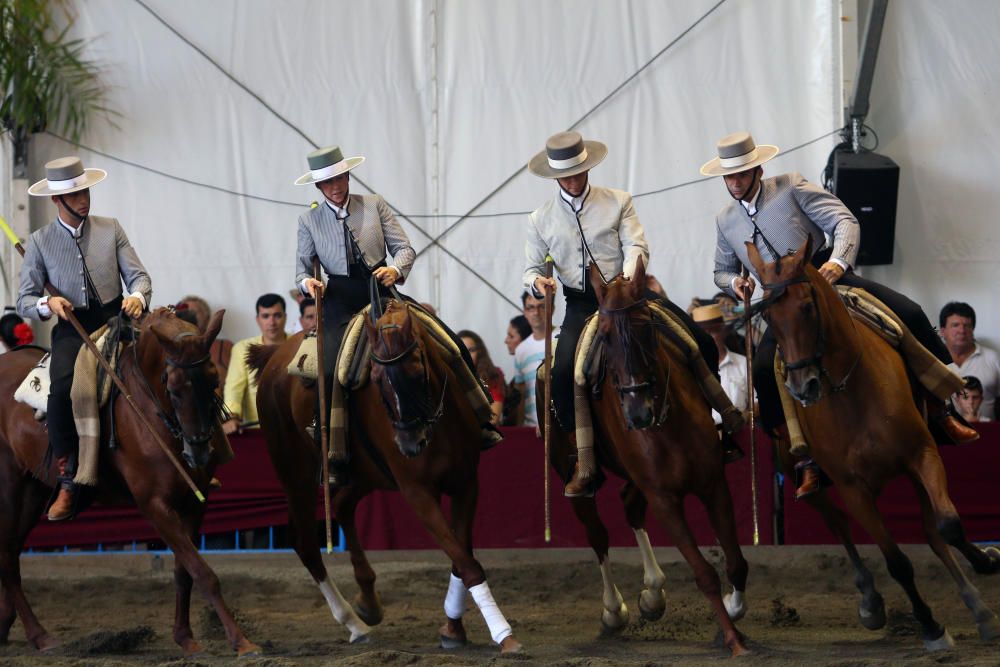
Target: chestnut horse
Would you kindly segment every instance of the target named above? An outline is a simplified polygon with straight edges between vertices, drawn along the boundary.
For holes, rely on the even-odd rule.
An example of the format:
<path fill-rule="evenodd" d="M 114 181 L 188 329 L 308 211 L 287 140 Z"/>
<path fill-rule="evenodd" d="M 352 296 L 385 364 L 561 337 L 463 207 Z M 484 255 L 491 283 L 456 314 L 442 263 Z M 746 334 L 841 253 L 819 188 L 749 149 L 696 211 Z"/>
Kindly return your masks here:
<path fill-rule="evenodd" d="M 348 627 L 351 642 L 362 641 L 383 618 L 383 609 L 374 585 L 376 577 L 359 540 L 355 525 L 356 504 L 375 489 L 399 490 L 422 523 L 453 562 L 452 572 L 446 604 L 446 621 L 440 629 L 441 645 L 449 649 L 467 643 L 462 619 L 467 591 L 473 596 L 503 654 L 521 650 L 489 590 L 483 568 L 473 556 L 472 529 L 478 493 L 477 471 L 480 457 L 480 424 L 435 340 L 402 301 L 390 300 L 384 313 L 374 322 L 364 319 L 373 363 L 370 381 L 350 394 L 347 409 L 351 486 L 337 488 L 332 498 L 333 513 L 342 529 L 360 591 L 353 607 L 346 602 L 328 575 L 321 556 L 315 517 L 321 463 L 318 448 L 306 431 L 315 414 L 315 388 L 286 372 L 304 336 L 300 333 L 279 346 L 253 346 L 247 358 L 257 372 L 257 406 L 270 457 L 287 496 L 294 547 L 300 559 L 318 585 L 337 621 Z M 440 505 L 442 493 L 451 497 L 451 521 L 447 519 Z M 377 314 L 382 305 L 376 301 L 371 310 Z"/>
<path fill-rule="evenodd" d="M 748 652 L 734 623 L 746 613 L 745 594 L 748 566 L 739 546 L 729 488 L 725 477 L 722 451 L 709 406 L 685 359 L 673 345 L 667 343 L 648 307 L 645 295 L 645 269 L 640 259 L 631 280 L 618 276 L 605 285 L 599 271 L 592 265 L 588 276 L 599 300 L 598 336 L 604 339 L 606 371 L 598 391 L 590 396 L 597 462 L 627 481 L 621 493 L 629 525 L 634 529 L 644 565 L 644 589 L 639 595 L 639 606 L 644 618 L 657 619 L 665 612 L 664 575 L 657 564 L 643 525 L 647 504 L 667 528 L 675 544 L 693 570 L 698 587 L 708 599 L 722 631 L 723 640 L 734 656 Z M 627 623 L 628 611 L 610 575 L 607 531 L 598 514 L 594 497 L 570 498 L 574 511 L 586 529 L 588 540 L 598 558 L 604 583 L 602 623 L 614 631 Z M 684 514 L 683 500 L 692 493 L 704 504 L 726 559 L 726 570 L 734 592 L 722 598 L 719 576 L 699 550 Z M 560 429 L 552 428 L 550 463 L 564 480 L 570 478 L 575 447 Z M 543 396 L 540 384 L 535 396 Z"/>
<path fill-rule="evenodd" d="M 244 636 L 222 598 L 219 579 L 194 547 L 205 509 L 119 393 L 115 392 L 112 406 L 116 448 L 101 452 L 97 501 L 108 504 L 134 503 L 174 553 L 176 601 L 173 637 L 187 655 L 201 652 L 202 646 L 194 639 L 189 620 L 192 583 L 209 600 L 223 624 L 230 646 L 241 655 L 261 650 Z M 221 327 L 224 311 L 216 312 L 203 335 L 194 326 L 177 318 L 170 310 L 161 308 L 143 317 L 137 342 L 126 344 L 116 370 L 144 415 L 163 414 L 171 423 L 152 419 L 163 441 L 174 444 L 174 456 L 182 456 L 182 443 L 191 458 L 206 464 L 189 471 L 204 494 L 212 475 L 209 442 L 221 437 L 213 393 L 219 379 L 209 356 L 209 348 Z M 39 519 L 55 481 L 55 462 L 46 467 L 47 434 L 44 424 L 35 420 L 31 407 L 13 400 L 14 391 L 43 355 L 39 348 L 24 348 L 0 356 L 0 420 L 0 584 L 0 643 L 6 643 L 12 624 L 19 614 L 29 643 L 42 651 L 59 645 L 37 620 L 21 587 L 19 555 L 30 532 Z M 107 433 L 110 419 L 106 408 L 102 413 L 102 433 Z"/>
<path fill-rule="evenodd" d="M 961 551 L 979 574 L 1000 571 L 1000 551 L 994 548 L 982 549 L 966 540 L 961 521 L 948 493 L 945 471 L 934 440 L 914 400 L 916 393 L 900 354 L 867 326 L 857 326 L 834 288 L 809 264 L 811 245 L 808 240 L 796 253 L 766 264 L 753 244 L 747 243 L 750 260 L 761 279 L 765 299 L 754 308 L 762 311 L 776 338 L 787 369 L 786 385 L 795 402 L 795 411 L 813 457 L 831 479 L 851 516 L 869 533 L 884 555 L 889 573 L 904 588 L 922 629 L 922 638 L 928 651 L 953 647 L 951 635 L 937 622 L 915 586 L 912 564 L 892 538 L 875 503 L 887 481 L 905 474 L 913 484 L 920 504 L 926 540 L 957 583 L 961 597 L 974 616 L 980 636 L 986 640 L 1000 639 L 1000 623 L 956 562 L 948 544 Z M 825 498 L 819 508 L 840 514 L 824 518 L 845 543 L 857 569 L 858 562 L 843 515 Z M 875 609 L 868 608 L 864 599 L 860 613 L 863 622 L 872 612 L 883 615 L 880 595 Z M 870 579 L 862 586 L 865 570 L 858 570 L 858 587 L 875 592 Z"/>

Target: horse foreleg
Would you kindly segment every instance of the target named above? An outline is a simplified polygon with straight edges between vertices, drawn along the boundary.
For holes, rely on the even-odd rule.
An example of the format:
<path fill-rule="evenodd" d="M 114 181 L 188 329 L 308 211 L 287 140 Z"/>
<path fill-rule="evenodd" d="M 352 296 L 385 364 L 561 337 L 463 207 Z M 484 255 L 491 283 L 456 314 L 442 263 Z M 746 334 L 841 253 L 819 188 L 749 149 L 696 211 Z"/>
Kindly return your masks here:
<path fill-rule="evenodd" d="M 203 651 L 202 645 L 195 639 L 190 624 L 190 607 L 193 579 L 179 559 L 175 558 L 174 563 L 175 607 L 175 616 L 173 632 L 174 641 L 182 648 L 183 653 L 187 657 L 199 654 Z M 187 527 L 187 532 L 192 542 L 196 542 L 200 526 L 202 516 L 195 521 L 191 521 Z"/>
<path fill-rule="evenodd" d="M 740 548 L 735 522 L 731 495 L 723 473 L 720 472 L 720 477 L 702 500 L 706 507 L 710 521 L 725 555 L 727 577 L 733 589 L 731 593 L 725 594 L 723 601 L 729 617 L 734 621 L 738 621 L 746 614 L 747 606 L 745 600 L 746 583 L 748 576 L 748 565 Z"/>
<path fill-rule="evenodd" d="M 445 621 L 439 629 L 440 645 L 446 649 L 455 649 L 467 644 L 467 634 L 462 620 L 466 607 L 467 589 L 453 566 L 449 579 L 449 584 L 444 603 Z M 452 530 L 467 553 L 472 557 L 472 530 L 478 495 L 478 483 L 473 481 L 468 487 L 452 495 L 451 512 Z"/>
<path fill-rule="evenodd" d="M 359 591 L 353 605 L 353 611 L 357 617 L 357 622 L 352 618 L 341 622 L 348 626 L 352 633 L 351 639 L 352 643 L 364 639 L 371 631 L 371 626 L 378 625 L 383 619 L 384 611 L 381 601 L 375 589 L 376 575 L 367 558 L 357 534 L 355 519 L 356 507 L 361 498 L 352 486 L 338 492 L 333 500 L 334 513 L 343 532 Z M 337 612 L 331 604 L 331 608 L 336 618 Z"/>
<path fill-rule="evenodd" d="M 951 513 L 946 513 L 943 518 L 930 495 L 931 489 L 926 486 L 928 480 L 919 473 L 911 478 L 921 505 L 924 532 L 929 545 L 948 570 L 958 587 L 961 598 L 973 615 L 980 637 L 985 641 L 993 641 L 1000 638 L 1000 621 L 995 614 L 983 601 L 979 591 L 969 580 L 957 563 L 945 540 L 946 536 L 954 538 L 959 537 L 964 538 L 964 533 L 957 515 L 951 506 Z M 926 467 L 932 469 L 926 473 L 931 483 L 944 484 L 943 469 L 937 470 L 933 460 L 937 458 L 924 456 Z M 938 490 L 950 506 L 951 504 L 945 492 Z"/>
<path fill-rule="evenodd" d="M 657 562 L 647 533 L 644 527 L 647 504 L 644 496 L 632 482 L 628 482 L 621 488 L 620 495 L 628 524 L 633 529 L 641 556 L 644 570 L 643 581 L 644 588 L 639 594 L 638 605 L 642 619 L 649 621 L 655 621 L 661 618 L 666 610 L 666 598 L 664 588 L 665 576 Z"/>
<path fill-rule="evenodd" d="M 48 493 L 49 488 L 12 470 L 9 479 L 18 480 L 4 488 L 0 508 L 0 586 L 3 594 L 0 600 L 0 644 L 6 643 L 12 625 L 18 615 L 21 619 L 27 641 L 35 648 L 41 651 L 47 651 L 58 646 L 59 642 L 47 632 L 38 620 L 24 594 L 21 579 L 19 558 L 27 536 L 37 521 Z"/>
<path fill-rule="evenodd" d="M 629 615 L 628 609 L 612 577 L 609 553 L 609 536 L 597 510 L 595 497 L 575 497 L 570 499 L 571 506 L 577 518 L 584 527 L 588 542 L 597 557 L 602 577 L 602 626 L 606 632 L 616 632 L 628 625 Z"/>
<path fill-rule="evenodd" d="M 723 634 L 723 641 L 734 657 L 745 654 L 749 652 L 726 609 L 721 596 L 721 585 L 716 571 L 699 550 L 683 513 L 682 500 L 674 495 L 654 497 L 646 496 L 656 512 L 664 522 L 676 546 L 692 568 L 697 586 L 709 601 Z"/>
<path fill-rule="evenodd" d="M 945 650 L 954 647 L 954 641 L 944 627 L 937 623 L 928 605 L 924 602 L 915 585 L 912 563 L 891 537 L 877 508 L 873 497 L 867 490 L 853 485 L 842 485 L 838 489 L 843 500 L 851 514 L 869 534 L 876 543 L 883 554 L 890 574 L 902 587 L 910 600 L 915 618 L 921 624 L 923 642 L 927 650 Z"/>
<path fill-rule="evenodd" d="M 173 552 L 175 559 L 187 572 L 204 597 L 210 602 L 224 628 L 228 642 L 238 655 L 248 655 L 260 653 L 260 647 L 249 641 L 239 627 L 227 606 L 221 594 L 221 585 L 218 577 L 198 552 L 186 531 L 176 511 L 160 498 L 155 498 L 141 504 L 141 509 Z"/>
<path fill-rule="evenodd" d="M 437 500 L 429 491 L 412 484 L 402 485 L 400 490 L 425 527 L 452 561 L 454 570 L 468 590 L 484 618 L 493 639 L 501 648 L 502 653 L 520 652 L 522 646 L 514 638 L 509 624 L 493 598 L 482 567 L 476 559 L 466 550 L 452 531 Z"/>

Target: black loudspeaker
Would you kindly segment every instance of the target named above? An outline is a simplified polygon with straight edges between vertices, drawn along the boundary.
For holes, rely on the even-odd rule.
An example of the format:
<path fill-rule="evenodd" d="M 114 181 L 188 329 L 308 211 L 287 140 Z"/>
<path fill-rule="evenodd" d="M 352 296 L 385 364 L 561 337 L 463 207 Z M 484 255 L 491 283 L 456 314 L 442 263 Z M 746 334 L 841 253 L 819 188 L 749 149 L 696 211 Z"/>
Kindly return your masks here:
<path fill-rule="evenodd" d="M 834 194 L 843 201 L 860 222 L 861 240 L 857 265 L 870 265 L 891 264 L 893 260 L 894 238 L 899 176 L 899 166 L 888 157 L 870 152 L 855 153 L 851 152 L 837 152 L 835 156 L 833 179 Z"/>

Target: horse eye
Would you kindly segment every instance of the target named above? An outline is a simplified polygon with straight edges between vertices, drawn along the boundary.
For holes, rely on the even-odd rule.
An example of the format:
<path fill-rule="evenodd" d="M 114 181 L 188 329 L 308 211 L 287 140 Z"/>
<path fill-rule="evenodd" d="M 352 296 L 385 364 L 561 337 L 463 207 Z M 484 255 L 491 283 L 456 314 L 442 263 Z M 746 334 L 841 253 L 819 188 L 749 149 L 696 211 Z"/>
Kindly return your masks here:
<path fill-rule="evenodd" d="M 806 301 L 801 304 L 800 308 L 803 314 L 807 315 L 811 315 L 814 311 L 814 305 L 812 301 Z"/>

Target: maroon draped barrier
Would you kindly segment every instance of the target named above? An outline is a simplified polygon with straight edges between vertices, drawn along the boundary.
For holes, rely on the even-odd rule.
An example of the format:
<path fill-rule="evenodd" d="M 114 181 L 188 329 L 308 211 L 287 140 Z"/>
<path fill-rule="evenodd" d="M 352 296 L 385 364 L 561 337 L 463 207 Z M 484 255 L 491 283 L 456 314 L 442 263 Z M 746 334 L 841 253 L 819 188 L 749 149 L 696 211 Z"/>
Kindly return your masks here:
<path fill-rule="evenodd" d="M 948 492 L 960 515 L 968 538 L 977 541 L 1000 541 L 1000 497 L 996 492 L 995 474 L 1000 470 L 1000 423 L 987 422 L 975 425 L 981 436 L 977 442 L 958 447 L 944 446 L 938 448 L 947 473 Z M 920 506 L 909 478 L 901 477 L 889 483 L 878 500 L 878 506 L 894 539 L 900 543 L 925 543 L 921 520 Z M 787 544 L 827 544 L 835 541 L 818 514 L 803 502 L 795 502 L 792 497 L 793 487 L 786 482 L 784 492 L 785 539 Z M 868 543 L 872 541 L 869 534 L 852 521 L 852 534 L 859 543 Z M 833 495 L 836 502 L 843 507 L 834 489 Z"/>
<path fill-rule="evenodd" d="M 481 484 L 474 532 L 476 547 L 543 547 L 542 445 L 530 428 L 504 429 L 506 441 L 482 455 L 479 475 Z M 259 432 L 251 432 L 231 439 L 237 458 L 217 471 L 223 487 L 210 495 L 203 532 L 218 533 L 287 523 L 287 505 Z M 976 444 L 940 449 L 948 472 L 949 490 L 964 521 L 967 533 L 974 539 L 1000 539 L 1000 499 L 991 487 L 992 476 L 1000 467 L 1000 425 L 986 424 L 981 429 L 982 439 Z M 50 524 L 42 520 L 29 537 L 28 547 L 47 547 L 152 540 L 159 536 L 133 508 L 107 508 L 94 506 L 70 523 Z M 399 494 L 376 492 L 358 507 L 358 530 L 367 549 L 408 549 L 437 547 Z M 905 480 L 895 480 L 886 491 L 879 503 L 895 536 L 901 542 L 923 542 L 914 492 Z M 799 544 L 831 543 L 833 538 L 808 506 L 792 501 L 785 486 L 785 542 Z M 750 544 L 752 536 L 749 456 L 727 468 L 741 544 Z M 562 482 L 552 476 L 553 547 L 587 546 L 584 531 L 573 514 L 568 500 L 561 496 Z M 773 544 L 773 467 L 770 442 L 762 435 L 758 437 L 761 544 Z M 599 511 L 608 528 L 613 545 L 624 546 L 635 544 L 617 494 L 622 482 L 611 476 L 598 494 Z M 715 542 L 703 507 L 690 497 L 685 504 L 695 537 L 702 545 Z M 672 543 L 651 512 L 646 523 L 654 545 L 665 545 Z M 740 439 L 745 451 L 749 441 L 745 432 Z M 858 539 L 868 539 L 862 531 L 855 531 Z M 317 503 L 317 518 L 323 511 Z"/>

